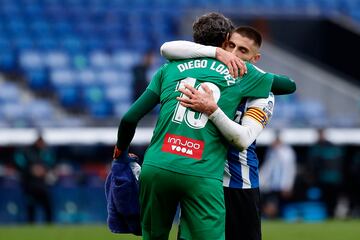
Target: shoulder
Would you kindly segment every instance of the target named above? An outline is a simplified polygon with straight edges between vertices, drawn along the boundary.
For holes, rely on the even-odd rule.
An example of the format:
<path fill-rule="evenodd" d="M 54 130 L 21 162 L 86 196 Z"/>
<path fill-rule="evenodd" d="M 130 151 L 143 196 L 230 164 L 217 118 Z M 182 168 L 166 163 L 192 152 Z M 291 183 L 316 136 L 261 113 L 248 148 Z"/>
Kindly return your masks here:
<path fill-rule="evenodd" d="M 266 107 L 270 108 L 271 111 L 274 106 L 275 102 L 275 99 L 273 93 L 270 92 L 268 97 L 266 98 L 248 98 L 247 103 L 247 107 L 255 107 L 262 108 Z"/>
<path fill-rule="evenodd" d="M 248 70 L 248 73 L 252 72 L 256 72 L 264 74 L 268 73 L 266 72 L 260 68 L 249 62 L 245 62 L 246 66 Z"/>
<path fill-rule="evenodd" d="M 248 98 L 246 105 L 246 110 L 251 109 L 255 109 L 260 110 L 260 112 L 266 115 L 269 120 L 272 117 L 274 108 L 275 100 L 274 96 L 271 92 L 267 98 Z"/>

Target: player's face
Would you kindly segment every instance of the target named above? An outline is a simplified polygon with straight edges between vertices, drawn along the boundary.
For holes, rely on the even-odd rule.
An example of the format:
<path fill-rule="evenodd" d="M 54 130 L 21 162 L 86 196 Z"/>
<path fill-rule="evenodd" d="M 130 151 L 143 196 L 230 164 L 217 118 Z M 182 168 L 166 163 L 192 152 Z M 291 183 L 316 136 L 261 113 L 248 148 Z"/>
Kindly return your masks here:
<path fill-rule="evenodd" d="M 260 58 L 260 55 L 258 51 L 259 50 L 257 46 L 255 44 L 253 40 L 243 36 L 235 32 L 231 35 L 229 40 L 228 41 L 224 43 L 224 49 L 227 51 L 231 52 L 241 59 L 245 61 L 248 61 L 252 63 L 256 63 Z"/>

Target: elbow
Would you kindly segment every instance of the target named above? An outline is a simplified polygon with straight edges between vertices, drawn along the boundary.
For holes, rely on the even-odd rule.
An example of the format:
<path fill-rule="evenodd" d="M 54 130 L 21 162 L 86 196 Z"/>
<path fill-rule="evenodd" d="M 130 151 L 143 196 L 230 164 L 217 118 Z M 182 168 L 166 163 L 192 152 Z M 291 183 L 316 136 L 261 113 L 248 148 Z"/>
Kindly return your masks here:
<path fill-rule="evenodd" d="M 161 56 L 166 56 L 168 52 L 169 44 L 169 42 L 165 42 L 160 48 L 160 52 Z"/>
<path fill-rule="evenodd" d="M 295 81 L 294 81 L 291 79 L 290 78 L 291 82 L 290 93 L 294 93 L 296 91 L 297 87 Z"/>
<path fill-rule="evenodd" d="M 243 141 L 234 141 L 233 144 L 239 151 L 243 151 L 247 149 L 250 145 L 250 143 Z"/>
<path fill-rule="evenodd" d="M 122 127 L 126 129 L 129 128 L 130 128 L 137 125 L 137 119 L 135 119 L 131 116 L 129 112 L 125 114 L 122 118 L 120 122 L 120 126 L 118 127 Z"/>

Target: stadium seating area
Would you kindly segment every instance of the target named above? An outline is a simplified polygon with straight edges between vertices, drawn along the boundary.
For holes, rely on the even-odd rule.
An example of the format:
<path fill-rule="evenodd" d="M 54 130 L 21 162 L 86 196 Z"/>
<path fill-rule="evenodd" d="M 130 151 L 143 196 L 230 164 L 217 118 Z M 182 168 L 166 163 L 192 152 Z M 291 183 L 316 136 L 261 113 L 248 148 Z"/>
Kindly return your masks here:
<path fill-rule="evenodd" d="M 256 9 L 260 1 L 210 0 L 204 1 L 130 0 L 126 1 L 108 0 L 0 0 L 0 71 L 7 73 L 20 73 L 26 81 L 27 89 L 35 93 L 40 92 L 54 93 L 55 99 L 23 99 L 23 93 L 17 84 L 6 81 L 1 83 L 0 92 L 0 116 L 4 117 L 0 123 L 0 127 L 39 126 L 56 126 L 63 125 L 60 118 L 54 114 L 58 105 L 67 112 L 81 113 L 96 119 L 117 118 L 125 112 L 133 100 L 131 87 L 132 81 L 131 68 L 140 60 L 143 53 L 150 48 L 157 49 L 165 40 L 181 38 L 179 27 L 184 13 L 191 9 L 201 9 L 214 7 L 218 9 L 231 10 L 234 5 L 241 9 Z M 262 12 L 273 13 L 285 8 L 290 14 L 312 13 L 316 12 L 321 15 L 329 15 L 337 13 L 348 15 L 360 21 L 360 5 L 359 1 L 343 0 L 304 1 L 298 0 L 261 0 Z M 85 123 L 73 121 L 77 125 L 85 125 Z M 295 100 L 287 104 L 297 104 Z"/>

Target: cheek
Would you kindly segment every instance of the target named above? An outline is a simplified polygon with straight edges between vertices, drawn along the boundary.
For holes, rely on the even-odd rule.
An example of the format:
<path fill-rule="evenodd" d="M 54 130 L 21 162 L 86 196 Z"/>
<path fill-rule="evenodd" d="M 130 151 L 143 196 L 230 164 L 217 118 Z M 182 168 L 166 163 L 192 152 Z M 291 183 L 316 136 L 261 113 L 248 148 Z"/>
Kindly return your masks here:
<path fill-rule="evenodd" d="M 250 56 L 241 52 L 242 51 L 237 51 L 236 54 L 236 56 L 240 58 L 241 60 L 245 61 L 249 61 L 250 60 Z"/>

